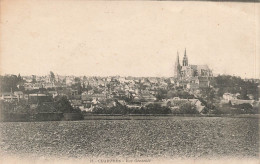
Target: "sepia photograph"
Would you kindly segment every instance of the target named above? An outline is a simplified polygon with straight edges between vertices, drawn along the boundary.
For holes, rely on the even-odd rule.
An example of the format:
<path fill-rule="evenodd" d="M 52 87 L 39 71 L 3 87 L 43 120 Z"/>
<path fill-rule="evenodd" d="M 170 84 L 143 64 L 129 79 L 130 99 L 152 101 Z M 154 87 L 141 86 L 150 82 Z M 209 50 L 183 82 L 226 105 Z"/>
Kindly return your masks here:
<path fill-rule="evenodd" d="M 260 3 L 256 1 L 137 1 L 44 0 L 0 0 L 0 163 L 7 164 L 100 164 L 104 163 L 135 164 L 169 163 L 174 164 L 190 163 L 235 164 L 258 164 L 260 160 L 259 144 L 260 86 Z"/>

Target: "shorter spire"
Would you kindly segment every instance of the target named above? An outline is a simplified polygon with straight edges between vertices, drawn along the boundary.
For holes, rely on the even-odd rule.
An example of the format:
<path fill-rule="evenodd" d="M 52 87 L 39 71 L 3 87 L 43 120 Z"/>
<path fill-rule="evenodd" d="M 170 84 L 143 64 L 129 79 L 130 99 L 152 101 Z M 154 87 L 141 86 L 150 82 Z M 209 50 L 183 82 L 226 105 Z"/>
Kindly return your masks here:
<path fill-rule="evenodd" d="M 186 47 L 185 50 L 183 60 L 183 66 L 188 66 L 188 58 L 186 52 Z"/>

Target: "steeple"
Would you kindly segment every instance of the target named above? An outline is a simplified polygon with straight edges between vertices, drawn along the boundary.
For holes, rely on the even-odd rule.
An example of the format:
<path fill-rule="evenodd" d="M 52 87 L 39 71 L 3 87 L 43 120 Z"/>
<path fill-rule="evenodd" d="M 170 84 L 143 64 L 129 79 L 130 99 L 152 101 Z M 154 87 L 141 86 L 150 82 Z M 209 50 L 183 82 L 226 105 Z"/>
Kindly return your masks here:
<path fill-rule="evenodd" d="M 183 60 L 183 66 L 188 66 L 188 58 L 186 54 L 186 47 L 185 50 Z"/>
<path fill-rule="evenodd" d="M 177 50 L 177 55 L 175 63 L 174 73 L 174 77 L 177 78 L 181 77 L 180 76 L 180 68 L 181 68 L 179 60 L 179 54 Z"/>
<path fill-rule="evenodd" d="M 177 50 L 176 64 L 179 65 L 180 65 L 179 60 L 179 54 Z"/>

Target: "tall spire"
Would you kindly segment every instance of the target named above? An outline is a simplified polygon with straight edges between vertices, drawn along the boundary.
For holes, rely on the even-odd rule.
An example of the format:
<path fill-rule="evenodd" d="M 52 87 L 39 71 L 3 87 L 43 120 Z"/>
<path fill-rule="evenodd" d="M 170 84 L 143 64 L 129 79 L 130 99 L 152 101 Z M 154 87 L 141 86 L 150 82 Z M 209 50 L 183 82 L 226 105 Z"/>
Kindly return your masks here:
<path fill-rule="evenodd" d="M 177 53 L 176 64 L 180 65 L 179 64 L 179 54 L 177 50 Z"/>
<path fill-rule="evenodd" d="M 181 68 L 179 60 L 179 54 L 177 50 L 177 55 L 175 63 L 174 73 L 174 77 L 177 78 L 181 77 L 180 76 L 180 68 Z"/>

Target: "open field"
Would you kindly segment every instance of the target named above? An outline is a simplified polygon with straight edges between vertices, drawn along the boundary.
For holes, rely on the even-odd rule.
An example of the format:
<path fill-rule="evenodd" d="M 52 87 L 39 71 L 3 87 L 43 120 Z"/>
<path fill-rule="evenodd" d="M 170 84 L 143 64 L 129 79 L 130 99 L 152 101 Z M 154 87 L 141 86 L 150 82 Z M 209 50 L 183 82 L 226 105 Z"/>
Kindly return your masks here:
<path fill-rule="evenodd" d="M 194 158 L 233 157 L 259 158 L 259 120 L 256 118 L 241 118 L 219 117 L 170 117 L 161 119 L 157 119 L 113 120 L 94 120 L 72 121 L 36 122 L 4 122 L 0 123 L 1 134 L 0 147 L 2 154 L 10 155 L 34 156 L 57 157 L 74 157 L 78 158 L 85 157 L 136 157 L 177 158 L 181 157 Z"/>

